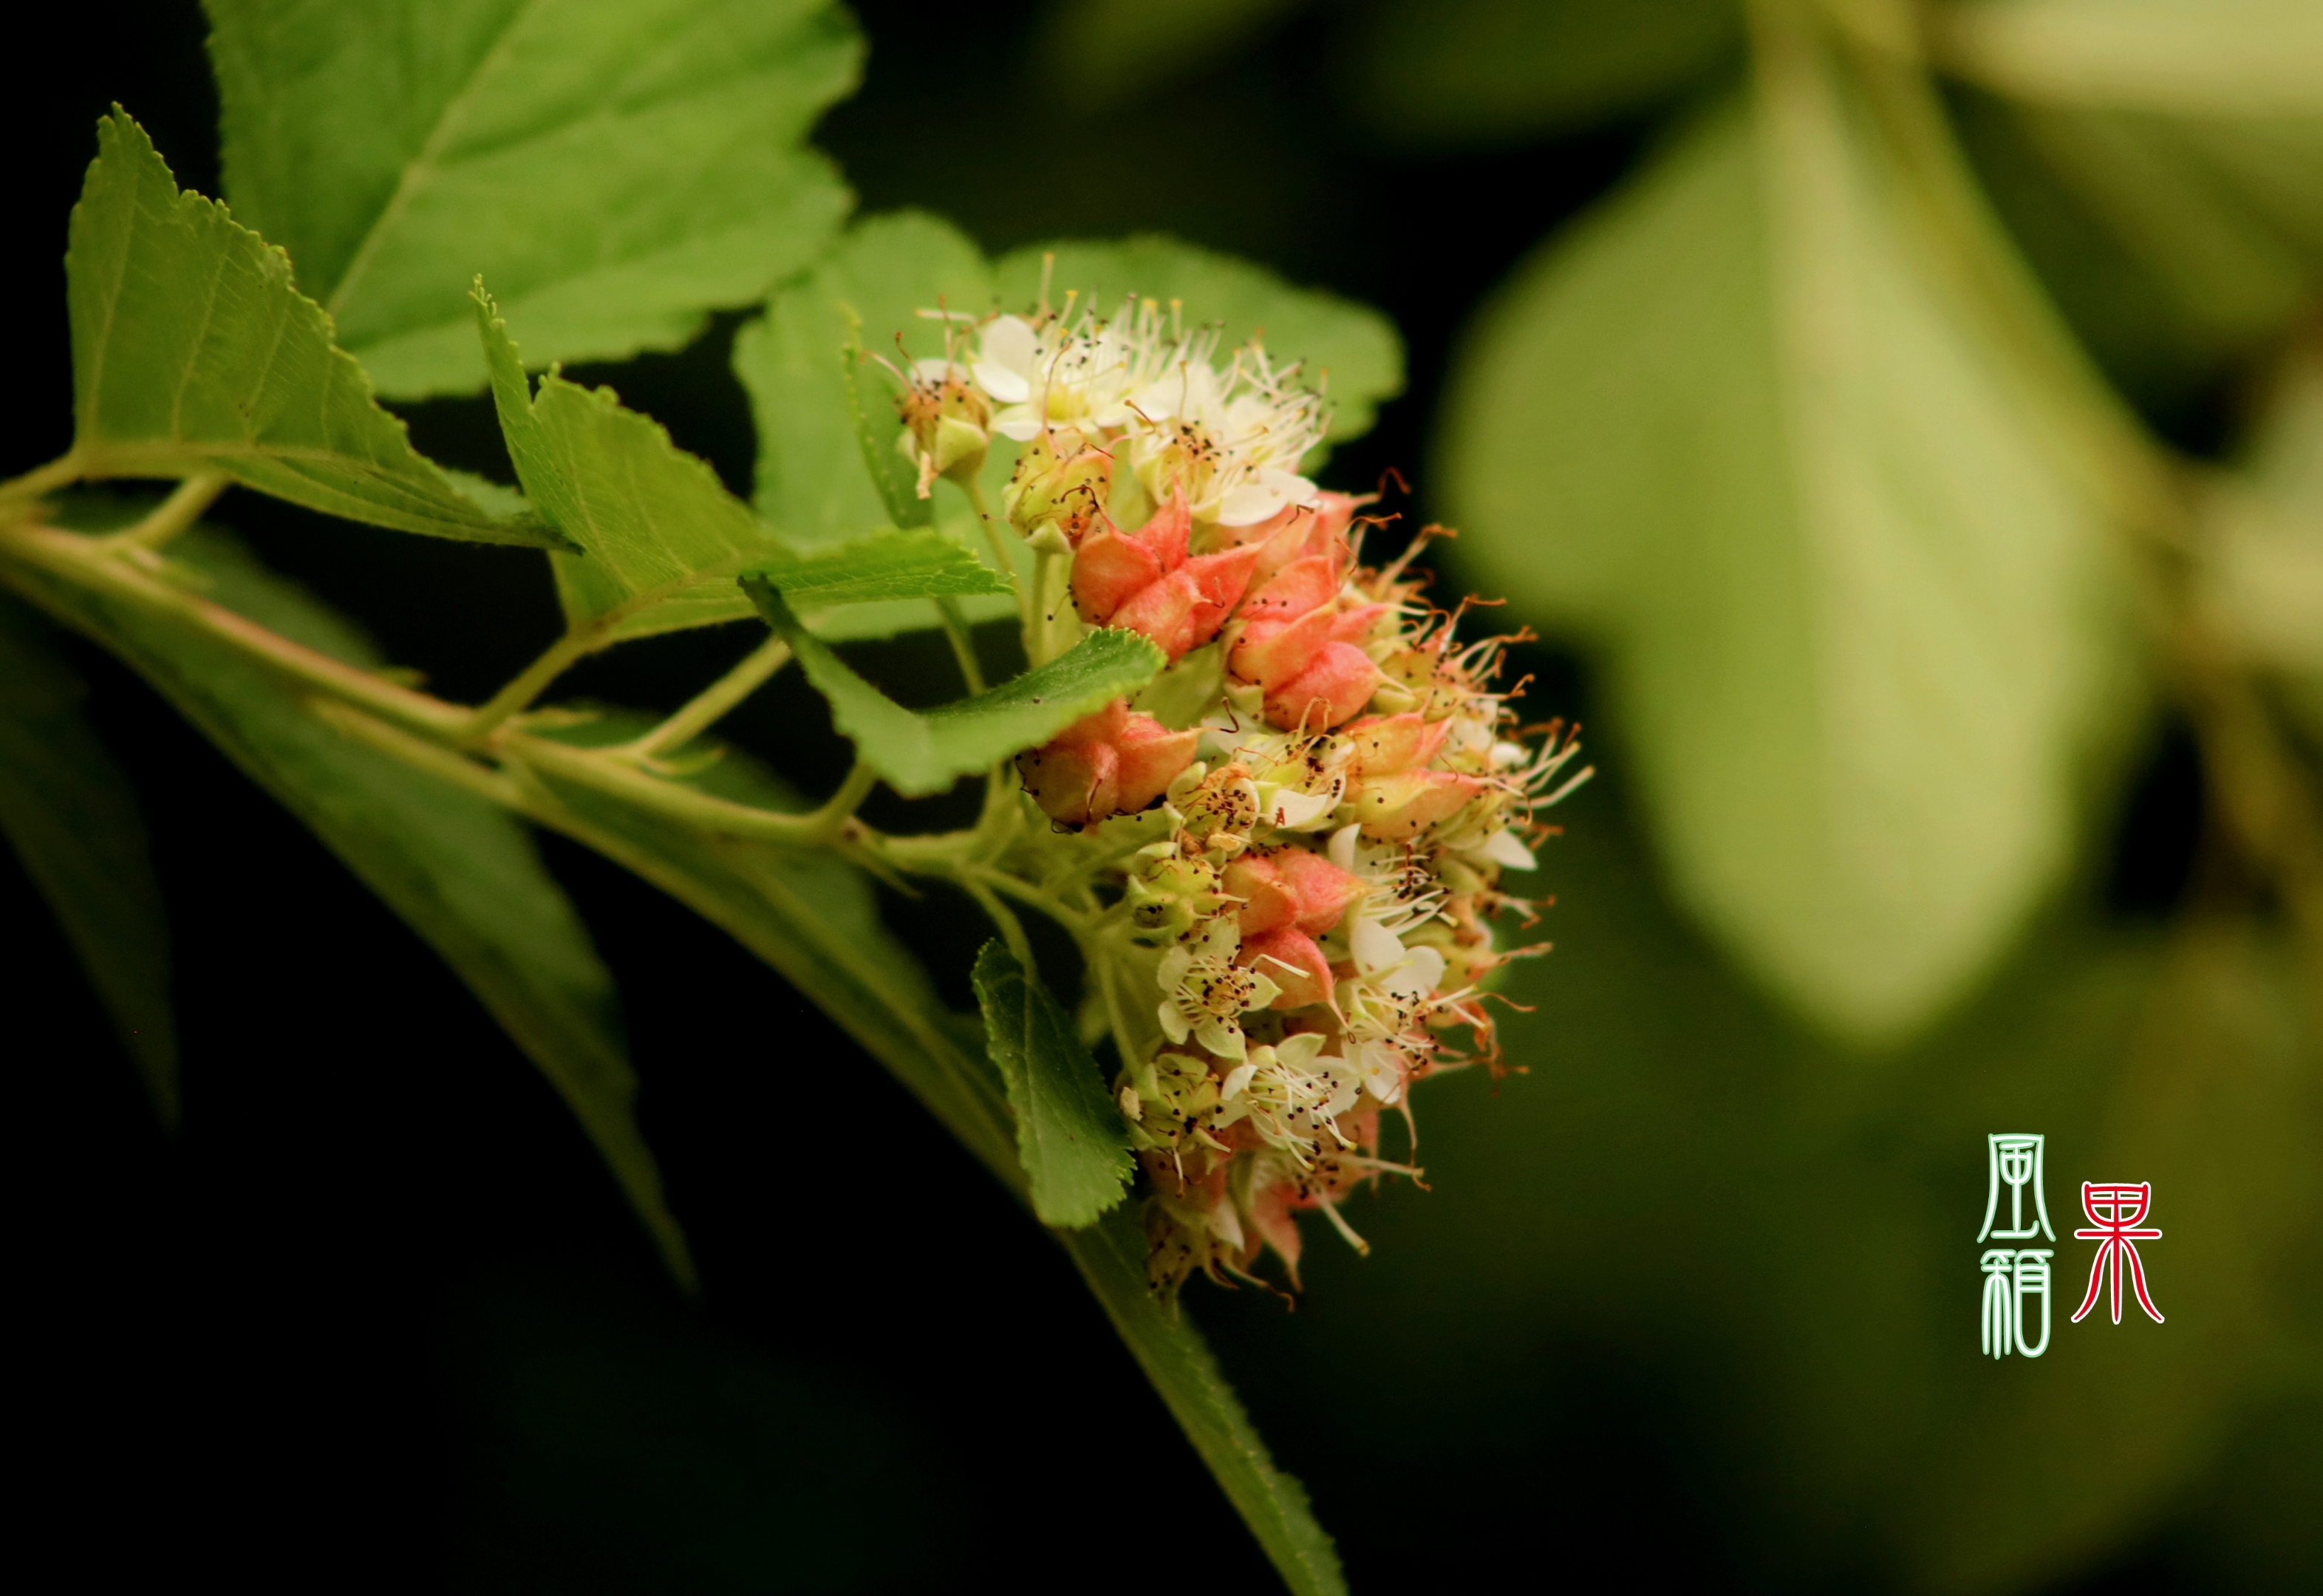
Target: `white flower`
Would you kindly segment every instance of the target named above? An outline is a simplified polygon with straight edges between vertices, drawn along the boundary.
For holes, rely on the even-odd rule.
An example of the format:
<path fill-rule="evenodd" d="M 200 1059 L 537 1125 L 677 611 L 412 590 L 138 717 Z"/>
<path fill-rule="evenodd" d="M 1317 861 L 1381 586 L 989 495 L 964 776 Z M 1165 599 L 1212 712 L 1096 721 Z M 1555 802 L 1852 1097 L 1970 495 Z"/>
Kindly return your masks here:
<path fill-rule="evenodd" d="M 1288 505 L 1316 503 L 1317 489 L 1296 467 L 1322 436 L 1319 396 L 1293 383 L 1296 368 L 1277 371 L 1257 344 L 1234 351 L 1223 372 L 1215 362 L 1218 335 L 1214 328 L 1180 329 L 1174 308 L 1166 321 L 1156 301 L 1130 299 L 1113 320 L 1101 320 L 1088 311 L 1032 322 L 1012 315 L 995 317 L 977 330 L 975 353 L 962 361 L 977 386 L 997 408 L 990 429 L 1022 443 L 1050 428 L 1077 431 L 1102 448 L 1120 447 L 1157 503 L 1183 491 L 1198 521 L 1235 527 L 1262 523 Z"/>

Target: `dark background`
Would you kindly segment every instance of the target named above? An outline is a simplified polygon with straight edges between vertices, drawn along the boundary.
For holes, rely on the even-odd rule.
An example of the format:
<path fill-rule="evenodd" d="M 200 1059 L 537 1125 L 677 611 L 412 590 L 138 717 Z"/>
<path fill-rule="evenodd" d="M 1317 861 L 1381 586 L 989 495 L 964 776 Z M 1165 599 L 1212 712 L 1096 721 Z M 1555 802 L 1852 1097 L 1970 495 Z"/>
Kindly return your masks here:
<path fill-rule="evenodd" d="M 199 1571 L 255 1585 L 550 1590 L 1270 1590 L 1265 1564 L 1055 1250 L 894 1085 L 802 999 L 712 929 L 597 858 L 551 838 L 543 844 L 623 986 L 645 1123 L 703 1270 L 703 1301 L 683 1305 L 567 1113 L 451 975 L 315 842 L 119 666 L 76 645 L 99 728 L 143 793 L 174 932 L 188 1107 L 181 1134 L 162 1136 L 100 1011 L 13 858 L 0 852 L 0 924 L 16 929 L 7 968 L 24 1464 L 38 1479 L 32 1536 L 76 1573 Z M 1453 336 L 1475 299 L 1538 237 L 1621 176 L 1652 135 L 1644 123 L 1487 154 L 1418 160 L 1368 141 L 1333 89 L 1323 21 L 1294 22 L 1232 63 L 1135 105 L 1085 111 L 1025 92 L 1034 12 L 1012 5 L 940 27 L 913 6 L 858 5 L 873 42 L 867 87 L 822 132 L 867 207 L 932 205 L 996 249 L 1049 235 L 1162 228 L 1382 306 L 1409 342 L 1411 387 L 1330 470 L 1342 487 L 1414 466 Z M 1189 1293 L 1281 1459 L 1308 1481 L 1359 1589 L 1543 1588 L 1669 1577 L 1855 1588 L 1872 1577 L 1844 1551 L 1784 1578 L 1695 1411 L 1698 1394 L 1754 1375 L 1586 1329 L 1471 1365 L 1344 1314 L 1336 1334 L 1379 1335 L 1365 1385 L 1303 1385 L 1275 1304 Z M 216 106 L 192 4 L 63 8 L 0 104 L 14 162 L 11 472 L 69 443 L 70 384 L 58 257 L 96 115 L 117 99 L 146 125 L 185 187 L 217 194 Z M 554 632 L 554 608 L 537 559 L 342 525 L 239 493 L 217 511 L 275 566 L 357 613 L 449 697 L 482 696 Z M 600 372 L 747 493 L 754 440 L 726 359 L 732 316 L 687 353 Z M 2107 867 L 2116 912 L 2158 916 L 2177 900 L 2199 826 L 2186 741 L 2162 737 Z M 575 691 L 675 703 L 748 639 L 695 636 L 646 644 L 578 675 Z M 736 737 L 810 780 L 838 745 L 794 672 L 736 719 Z M 2164 1515 L 2072 1584 L 2089 1592 L 2200 1589 L 2177 1522 Z M 506 475 L 481 400 L 417 407 L 417 441 L 437 458 Z M 1166 168 L 1170 181 L 1068 183 L 1027 152 L 1045 138 Z M 939 901 L 900 918 L 947 974 L 979 933 L 970 911 Z M 1536 709 L 1585 712 L 1587 680 L 1572 659 L 1532 649 Z M 930 107 L 965 95 L 996 120 L 973 148 L 937 133 Z M 1608 780 L 1569 822 L 1628 843 L 1617 783 Z M 1400 1204 L 1396 1247 L 1429 1248 L 1424 1197 Z M 1416 1451 L 1396 1410 L 1430 1403 L 1447 1414 Z M 1501 1092 L 1556 1092 L 1554 1056 Z M 1435 1087 L 1489 1114 L 1487 1085 Z M 1334 1259 L 1309 1283 L 1327 1294 L 1349 1271 Z"/>

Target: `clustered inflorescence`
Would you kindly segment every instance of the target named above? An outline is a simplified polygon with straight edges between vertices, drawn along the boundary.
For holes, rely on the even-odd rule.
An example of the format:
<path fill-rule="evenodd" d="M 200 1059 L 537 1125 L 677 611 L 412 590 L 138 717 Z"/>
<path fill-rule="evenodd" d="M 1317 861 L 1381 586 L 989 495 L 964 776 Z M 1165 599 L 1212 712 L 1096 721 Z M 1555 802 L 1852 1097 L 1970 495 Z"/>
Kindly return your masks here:
<path fill-rule="evenodd" d="M 1139 702 L 1178 706 L 1168 720 L 1119 700 L 1017 760 L 1024 789 L 1104 882 L 1107 929 L 1088 946 L 1091 1031 L 1111 1031 L 1121 1056 L 1114 1091 L 1147 1178 L 1151 1279 L 1166 1291 L 1195 1271 L 1246 1278 L 1264 1245 L 1298 1278 L 1298 1211 L 1318 1207 L 1360 1249 L 1337 1204 L 1354 1187 L 1383 1172 L 1419 1173 L 1382 1157 L 1380 1119 L 1432 1072 L 1498 1058 L 1481 990 L 1489 972 L 1524 951 L 1495 948 L 1492 917 L 1527 905 L 1500 891 L 1502 871 L 1533 869 L 1533 815 L 1588 774 L 1551 788 L 1577 748 L 1557 725 L 1529 747 L 1494 680 L 1505 638 L 1455 643 L 1456 616 L 1428 605 L 1404 557 L 1377 569 L 1359 563 L 1364 500 L 1318 490 L 1298 468 L 1323 435 L 1323 399 L 1254 342 L 1219 358 L 1217 333 L 1133 299 L 1114 320 L 1066 313 L 947 322 L 948 356 L 915 363 L 900 406 L 923 494 L 939 476 L 973 474 L 995 433 L 1023 445 L 1001 509 L 1041 561 L 1030 647 L 1084 626 L 1131 628 L 1160 647 L 1171 669 Z"/>

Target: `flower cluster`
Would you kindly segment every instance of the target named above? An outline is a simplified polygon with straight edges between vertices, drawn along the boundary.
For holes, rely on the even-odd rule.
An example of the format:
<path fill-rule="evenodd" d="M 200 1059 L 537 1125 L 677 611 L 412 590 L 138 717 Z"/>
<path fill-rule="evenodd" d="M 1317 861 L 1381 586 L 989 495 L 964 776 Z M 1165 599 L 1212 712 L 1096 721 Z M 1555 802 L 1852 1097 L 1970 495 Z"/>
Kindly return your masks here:
<path fill-rule="evenodd" d="M 973 349 L 923 364 L 907 404 L 926 477 L 968 453 L 943 441 L 962 415 L 1024 445 L 1002 509 L 1033 548 L 1070 556 L 1065 582 L 1079 623 L 1131 628 L 1153 640 L 1205 708 L 1172 725 L 1119 701 L 1018 760 L 1026 791 L 1060 830 L 1143 846 L 1099 849 L 1120 896 L 1092 957 L 1094 982 L 1112 995 L 1110 1022 L 1122 1054 L 1116 1096 L 1148 1179 L 1152 1281 L 1168 1290 L 1194 1272 L 1247 1277 L 1263 1246 L 1279 1254 L 1295 1284 L 1300 1243 L 1293 1215 L 1317 1207 L 1360 1248 L 1337 1204 L 1354 1186 L 1382 1172 L 1419 1173 L 1382 1155 L 1381 1114 L 1408 1107 L 1411 1083 L 1453 1065 L 1497 1058 L 1481 985 L 1516 952 L 1496 948 L 1490 921 L 1519 902 L 1500 891 L 1501 871 L 1532 869 L 1533 815 L 1588 774 L 1555 784 L 1577 748 L 1557 728 L 1529 748 L 1494 678 L 1504 638 L 1464 645 L 1399 561 L 1379 569 L 1359 563 L 1362 500 L 1319 490 L 1296 469 L 1322 435 L 1321 400 L 1253 343 L 1219 359 L 1217 336 L 1134 300 L 1119 316 L 998 316 L 972 330 Z"/>

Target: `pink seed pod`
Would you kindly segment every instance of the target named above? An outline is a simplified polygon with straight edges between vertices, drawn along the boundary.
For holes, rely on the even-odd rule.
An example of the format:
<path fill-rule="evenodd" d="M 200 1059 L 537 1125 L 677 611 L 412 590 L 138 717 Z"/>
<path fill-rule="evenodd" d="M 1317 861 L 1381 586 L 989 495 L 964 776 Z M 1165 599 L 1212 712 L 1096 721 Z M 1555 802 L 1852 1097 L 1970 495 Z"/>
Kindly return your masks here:
<path fill-rule="evenodd" d="M 1287 564 L 1306 555 L 1331 555 L 1341 566 L 1352 559 L 1352 551 L 1345 548 L 1344 537 L 1355 510 L 1373 498 L 1324 491 L 1314 507 L 1289 506 L 1267 521 L 1242 530 L 1243 545 L 1261 550 L 1253 575 L 1254 583 L 1264 583 Z"/>
<path fill-rule="evenodd" d="M 1244 939 L 1235 962 L 1256 969 L 1281 989 L 1270 1006 L 1277 1010 L 1290 1010 L 1332 1001 L 1334 982 L 1327 959 L 1310 935 L 1292 926 Z"/>
<path fill-rule="evenodd" d="M 1116 700 L 1103 710 L 1073 724 L 1045 746 L 1018 756 L 1017 766 L 1025 788 L 1046 814 L 1062 825 L 1089 828 L 1113 814 L 1142 811 L 1162 794 L 1173 779 L 1192 761 L 1199 730 L 1172 732 L 1151 717 L 1128 711 L 1125 700 Z"/>
<path fill-rule="evenodd" d="M 1176 494 L 1137 531 L 1128 534 L 1110 527 L 1082 538 L 1075 555 L 1070 582 L 1077 610 L 1083 620 L 1092 625 L 1105 625 L 1134 594 L 1185 564 L 1191 514 L 1182 495 Z"/>
<path fill-rule="evenodd" d="M 1336 866 L 1319 855 L 1294 846 L 1244 855 L 1227 866 L 1222 881 L 1226 893 L 1244 901 L 1238 913 L 1238 928 L 1244 937 L 1261 935 L 1290 926 L 1311 936 L 1320 936 L 1336 927 L 1348 905 L 1369 890 L 1363 879 Z"/>
<path fill-rule="evenodd" d="M 1183 495 L 1177 494 L 1136 533 L 1102 532 L 1084 539 L 1075 555 L 1070 584 L 1078 614 L 1089 625 L 1108 624 L 1139 632 L 1155 642 L 1171 663 L 1214 637 L 1243 597 L 1260 552 L 1254 547 L 1235 547 L 1189 560 L 1187 555 L 1191 517 Z"/>
<path fill-rule="evenodd" d="M 1452 727 L 1449 719 L 1429 722 L 1418 711 L 1385 717 L 1368 717 L 1345 727 L 1345 735 L 1353 742 L 1361 775 L 1380 776 L 1424 766 L 1433 759 Z"/>
<path fill-rule="evenodd" d="M 1263 711 L 1268 723 L 1283 729 L 1328 729 L 1349 720 L 1363 711 L 1382 680 L 1380 672 L 1362 650 L 1346 642 L 1328 642 L 1318 650 L 1306 669 L 1264 698 Z"/>
<path fill-rule="evenodd" d="M 1416 769 L 1364 780 L 1349 799 L 1361 823 L 1363 836 L 1376 840 L 1409 840 L 1431 826 L 1456 813 L 1490 784 L 1482 778 L 1457 773 Z"/>
<path fill-rule="evenodd" d="M 1138 591 L 1113 613 L 1111 624 L 1143 634 L 1162 648 L 1171 664 L 1214 637 L 1243 592 L 1253 551 L 1237 549 L 1197 558 Z"/>
<path fill-rule="evenodd" d="M 1338 867 L 1320 854 L 1295 848 L 1283 850 L 1276 858 L 1276 866 L 1296 904 L 1295 925 L 1310 935 L 1319 936 L 1336 928 L 1349 905 L 1371 890 L 1362 878 Z"/>

